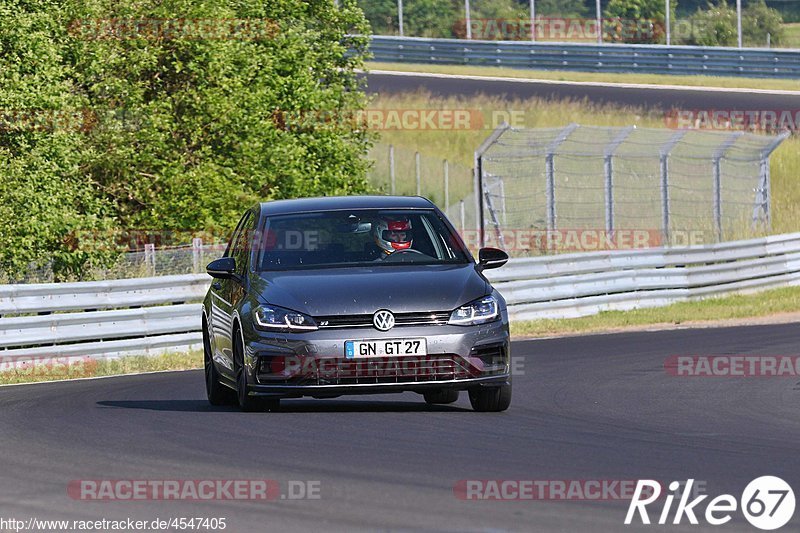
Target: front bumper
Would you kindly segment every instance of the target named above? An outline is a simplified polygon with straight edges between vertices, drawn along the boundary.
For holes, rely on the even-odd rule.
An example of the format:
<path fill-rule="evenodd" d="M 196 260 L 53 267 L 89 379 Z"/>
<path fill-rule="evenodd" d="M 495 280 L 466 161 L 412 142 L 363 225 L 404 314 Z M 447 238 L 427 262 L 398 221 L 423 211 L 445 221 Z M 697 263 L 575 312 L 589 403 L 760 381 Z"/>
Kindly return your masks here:
<path fill-rule="evenodd" d="M 504 315 L 502 320 L 476 326 L 398 326 L 387 332 L 380 332 L 372 328 L 322 329 L 313 332 L 294 334 L 273 334 L 261 332 L 246 344 L 245 360 L 249 379 L 249 394 L 276 397 L 299 397 L 304 396 L 327 397 L 349 394 L 376 394 L 408 391 L 421 392 L 438 389 L 462 390 L 479 387 L 499 385 L 510 381 L 510 349 L 508 323 Z M 395 339 L 424 337 L 427 342 L 427 356 L 385 357 L 362 359 L 345 359 L 344 344 L 349 340 Z"/>

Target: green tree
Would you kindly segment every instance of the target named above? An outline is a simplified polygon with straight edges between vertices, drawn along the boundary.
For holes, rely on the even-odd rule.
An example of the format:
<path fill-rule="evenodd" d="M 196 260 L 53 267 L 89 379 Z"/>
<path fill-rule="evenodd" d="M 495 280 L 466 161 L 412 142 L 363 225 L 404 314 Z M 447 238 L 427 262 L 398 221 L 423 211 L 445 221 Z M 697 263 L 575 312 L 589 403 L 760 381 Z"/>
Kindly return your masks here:
<path fill-rule="evenodd" d="M 354 0 L 341 0 L 338 8 L 331 0 L 209 0 L 201 4 L 188 0 L 71 0 L 64 2 L 41 0 L 3 0 L 0 33 L 5 50 L 0 78 L 0 102 L 4 108 L 58 109 L 62 112 L 89 112 L 88 127 L 59 131 L 21 131 L 3 135 L 0 156 L 9 167 L 20 169 L 0 187 L 0 225 L 29 209 L 14 191 L 22 183 L 34 196 L 28 201 L 52 212 L 47 221 L 33 218 L 31 223 L 48 227 L 26 230 L 23 223 L 0 230 L 0 269 L 19 272 L 25 261 L 39 263 L 64 256 L 55 267 L 58 275 L 103 258 L 100 253 L 84 250 L 69 237 L 86 226 L 104 231 L 107 226 L 168 232 L 231 226 L 245 206 L 259 200 L 315 195 L 360 193 L 367 190 L 365 153 L 373 136 L 354 120 L 308 120 L 302 128 L 287 128 L 276 116 L 314 113 L 322 110 L 347 117 L 367 103 L 354 69 L 362 67 L 367 41 L 368 25 Z M 254 30 L 207 38 L 198 32 L 160 32 L 151 21 L 176 20 L 174 28 L 187 28 L 177 19 L 203 21 L 217 31 L 231 20 L 247 19 Z M 116 37 L 98 33 L 97 21 L 150 21 L 141 28 L 129 28 Z M 24 252 L 17 250 L 36 234 L 47 235 Z"/>
<path fill-rule="evenodd" d="M 770 36 L 771 45 L 779 45 L 782 43 L 783 35 L 783 18 L 781 14 L 778 10 L 768 7 L 764 0 L 753 0 L 747 4 L 742 13 L 742 27 L 743 41 L 745 46 L 765 46 L 768 33 Z"/>
<path fill-rule="evenodd" d="M 604 12 L 604 27 L 605 39 L 612 42 L 641 43 L 660 43 L 665 41 L 665 2 L 661 0 L 610 0 Z M 673 21 L 675 7 L 674 2 L 670 2 L 670 15 Z"/>
<path fill-rule="evenodd" d="M 738 45 L 737 32 L 737 16 L 735 8 L 727 4 L 724 0 L 720 0 L 717 4 L 709 3 L 706 9 L 698 9 L 687 21 L 688 31 L 680 31 L 683 44 L 703 46 L 734 46 Z M 779 45 L 783 36 L 783 20 L 781 14 L 776 10 L 768 7 L 763 0 L 755 0 L 747 5 L 742 11 L 742 29 L 743 45 L 748 46 L 765 46 L 768 32 L 773 44 Z"/>

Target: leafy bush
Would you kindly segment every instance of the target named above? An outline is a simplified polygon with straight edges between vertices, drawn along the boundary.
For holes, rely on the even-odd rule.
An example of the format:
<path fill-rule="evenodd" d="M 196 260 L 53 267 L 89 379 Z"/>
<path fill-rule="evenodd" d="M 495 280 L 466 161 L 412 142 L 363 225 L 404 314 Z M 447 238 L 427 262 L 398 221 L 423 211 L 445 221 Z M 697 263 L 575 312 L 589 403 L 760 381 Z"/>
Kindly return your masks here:
<path fill-rule="evenodd" d="M 778 10 L 768 7 L 764 0 L 751 0 L 743 10 L 742 15 L 742 27 L 743 41 L 745 46 L 763 46 L 766 44 L 767 34 L 770 34 L 770 40 L 772 45 L 778 45 L 782 44 L 783 36 L 783 18 L 781 14 Z"/>
<path fill-rule="evenodd" d="M 679 32 L 682 44 L 705 46 L 737 46 L 737 18 L 736 9 L 728 4 L 723 0 L 719 0 L 718 4 L 709 3 L 706 9 L 700 9 L 688 19 L 688 31 Z M 742 9 L 742 34 L 744 46 L 765 46 L 768 32 L 771 37 L 771 44 L 779 45 L 783 36 L 782 17 L 778 11 L 768 7 L 763 0 L 755 0 Z"/>
<path fill-rule="evenodd" d="M 6 0 L 0 10 L 0 110 L 33 110 L 34 116 L 50 109 L 62 115 L 83 117 L 74 124 L 48 124 L 34 129 L 14 118 L 0 135 L 0 159 L 5 170 L 0 189 L 0 272 L 15 278 L 31 264 L 51 263 L 58 278 L 79 275 L 83 267 L 109 259 L 117 231 L 135 229 L 167 232 L 234 225 L 245 206 L 260 200 L 316 195 L 359 193 L 367 190 L 365 152 L 371 144 L 371 134 L 352 120 L 319 121 L 301 130 L 284 127 L 274 119 L 276 115 L 322 110 L 345 114 L 364 107 L 366 100 L 353 69 L 362 66 L 367 39 L 348 35 L 369 33 L 366 21 L 354 0 L 341 0 L 339 9 L 330 0 L 211 0 L 201 3 L 189 0 L 155 1 L 123 0 L 112 3 L 77 0 Z M 110 19 L 131 20 L 199 19 L 222 25 L 229 19 L 260 20 L 269 31 L 254 38 L 197 38 L 190 35 L 131 32 L 119 38 L 97 33 Z M 78 237 L 91 232 L 90 247 Z"/>
<path fill-rule="evenodd" d="M 604 12 L 605 21 L 604 26 L 604 40 L 611 42 L 637 43 L 644 44 L 665 42 L 665 23 L 666 19 L 665 4 L 664 0 L 610 0 Z M 670 2 L 670 16 L 674 21 L 674 2 Z"/>

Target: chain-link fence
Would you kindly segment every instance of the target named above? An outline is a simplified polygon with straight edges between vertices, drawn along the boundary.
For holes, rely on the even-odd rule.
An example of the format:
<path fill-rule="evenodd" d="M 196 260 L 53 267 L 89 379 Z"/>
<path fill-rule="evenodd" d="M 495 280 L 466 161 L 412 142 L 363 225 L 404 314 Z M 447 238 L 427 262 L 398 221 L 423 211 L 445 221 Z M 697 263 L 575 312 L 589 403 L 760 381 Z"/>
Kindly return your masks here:
<path fill-rule="evenodd" d="M 429 199 L 445 212 L 458 230 L 475 228 L 477 223 L 473 182 L 473 169 L 464 165 L 399 146 L 376 143 L 370 151 L 369 158 L 374 162 L 368 180 L 377 190 L 386 194 L 409 195 L 420 195 Z"/>
<path fill-rule="evenodd" d="M 734 132 L 579 126 L 572 124 L 564 128 L 534 129 L 498 128 L 479 150 L 476 161 L 482 177 L 478 229 L 485 243 L 496 244 L 520 255 L 590 248 L 585 242 L 601 239 L 610 247 L 617 247 L 619 238 L 638 239 L 640 246 L 683 244 L 702 244 L 757 236 L 768 232 L 770 223 L 769 155 L 786 138 Z M 521 245 L 519 232 L 525 232 L 526 246 Z"/>
<path fill-rule="evenodd" d="M 195 238 L 191 244 L 158 248 L 151 244 L 145 245 L 144 250 L 121 253 L 112 265 L 105 267 L 89 267 L 73 278 L 61 281 L 90 281 L 112 279 L 122 279 L 168 275 L 203 273 L 208 263 L 222 256 L 226 247 L 226 243 L 214 244 L 204 244 L 201 239 Z M 49 283 L 55 281 L 52 266 L 46 265 L 29 268 L 23 277 L 12 279 L 0 279 L 0 283 Z"/>

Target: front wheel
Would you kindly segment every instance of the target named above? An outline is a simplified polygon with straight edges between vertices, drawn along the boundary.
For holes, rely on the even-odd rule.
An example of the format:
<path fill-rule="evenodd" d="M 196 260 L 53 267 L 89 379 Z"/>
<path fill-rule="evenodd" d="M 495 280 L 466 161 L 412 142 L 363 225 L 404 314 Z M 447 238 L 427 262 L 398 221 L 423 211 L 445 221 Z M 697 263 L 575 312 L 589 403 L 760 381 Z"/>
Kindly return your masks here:
<path fill-rule="evenodd" d="M 480 412 L 496 412 L 505 411 L 510 406 L 512 393 L 512 387 L 510 383 L 506 383 L 497 387 L 483 387 L 469 390 L 469 396 L 470 402 L 474 410 Z"/>
<path fill-rule="evenodd" d="M 207 325 L 204 318 L 203 323 L 203 345 L 204 359 L 205 381 L 208 402 L 214 406 L 229 405 L 236 402 L 232 390 L 221 384 L 219 374 L 214 364 L 210 342 L 210 336 Z"/>
<path fill-rule="evenodd" d="M 242 336 L 237 328 L 234 332 L 232 341 L 237 389 L 237 398 L 240 409 L 245 412 L 263 411 L 265 407 L 264 403 L 261 398 L 248 395 L 248 384 L 247 373 L 244 364 L 244 348 Z"/>

